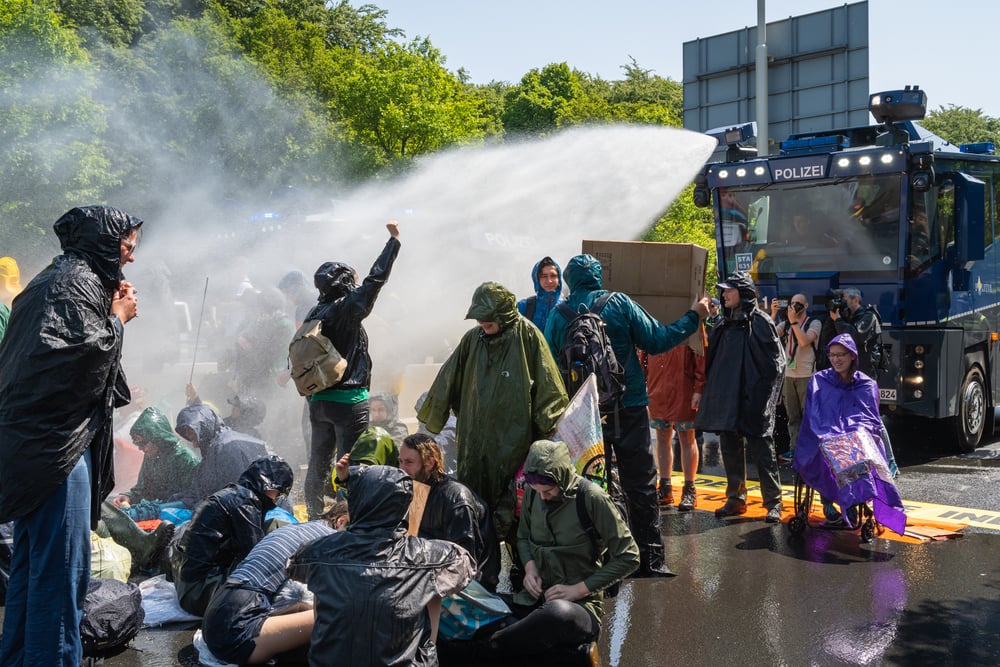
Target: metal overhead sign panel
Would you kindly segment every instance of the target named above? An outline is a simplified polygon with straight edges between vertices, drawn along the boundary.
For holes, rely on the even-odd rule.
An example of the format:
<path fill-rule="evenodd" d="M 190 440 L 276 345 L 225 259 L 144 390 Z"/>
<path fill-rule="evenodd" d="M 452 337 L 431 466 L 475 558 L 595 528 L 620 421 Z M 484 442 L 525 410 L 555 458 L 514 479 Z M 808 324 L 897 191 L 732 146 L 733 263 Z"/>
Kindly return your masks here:
<path fill-rule="evenodd" d="M 767 24 L 769 134 L 772 142 L 779 142 L 791 133 L 869 125 L 868 1 L 863 1 Z M 753 26 L 722 34 L 683 43 L 684 127 L 699 132 L 756 120 L 755 69 L 755 51 L 757 44 L 757 27 Z"/>

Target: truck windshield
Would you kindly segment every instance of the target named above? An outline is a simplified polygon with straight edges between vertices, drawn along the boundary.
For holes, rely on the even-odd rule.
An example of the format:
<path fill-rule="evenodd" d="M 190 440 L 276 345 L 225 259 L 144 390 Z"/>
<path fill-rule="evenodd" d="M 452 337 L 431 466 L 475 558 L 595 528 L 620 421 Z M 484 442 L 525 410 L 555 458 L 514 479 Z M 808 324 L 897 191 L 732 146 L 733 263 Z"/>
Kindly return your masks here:
<path fill-rule="evenodd" d="M 831 271 L 855 277 L 895 277 L 899 264 L 899 236 L 901 215 L 900 174 L 888 174 L 824 182 L 786 183 L 755 189 L 721 188 L 717 190 L 720 229 L 724 248 L 725 271 L 747 270 L 758 280 L 772 279 L 776 273 Z"/>

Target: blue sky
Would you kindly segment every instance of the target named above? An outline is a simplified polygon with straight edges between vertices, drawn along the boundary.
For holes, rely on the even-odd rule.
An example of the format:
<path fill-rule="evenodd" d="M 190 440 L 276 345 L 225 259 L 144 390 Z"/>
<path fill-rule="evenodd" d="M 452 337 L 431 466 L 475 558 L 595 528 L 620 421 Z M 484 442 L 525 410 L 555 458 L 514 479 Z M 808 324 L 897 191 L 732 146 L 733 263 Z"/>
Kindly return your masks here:
<path fill-rule="evenodd" d="M 641 67 L 681 82 L 682 78 L 682 43 L 757 24 L 757 0 L 507 0 L 497 3 L 474 0 L 367 0 L 388 11 L 387 24 L 404 30 L 409 38 L 427 35 L 446 57 L 449 70 L 464 67 L 476 84 L 497 80 L 515 83 L 529 70 L 565 60 L 571 67 L 609 79 L 621 79 L 621 66 L 633 56 Z M 869 0 L 869 72 L 872 91 L 900 88 L 907 84 L 917 84 L 928 93 L 930 110 L 951 104 L 980 109 L 989 116 L 1000 117 L 1000 88 L 995 84 L 996 36 L 989 34 L 990 26 L 1000 25 L 1000 3 L 957 0 L 946 2 L 923 0 Z M 825 0 L 767 0 L 766 17 L 769 22 L 853 3 Z M 350 0 L 355 7 L 366 0 Z"/>

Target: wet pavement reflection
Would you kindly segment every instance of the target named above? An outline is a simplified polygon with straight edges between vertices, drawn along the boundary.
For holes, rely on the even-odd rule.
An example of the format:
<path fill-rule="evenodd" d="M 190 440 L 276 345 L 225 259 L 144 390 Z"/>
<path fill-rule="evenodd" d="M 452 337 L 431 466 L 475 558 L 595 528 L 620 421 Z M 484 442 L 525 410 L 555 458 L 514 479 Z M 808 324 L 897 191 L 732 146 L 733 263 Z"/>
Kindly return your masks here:
<path fill-rule="evenodd" d="M 721 664 L 792 665 L 862 665 L 895 664 L 1000 665 L 1000 565 L 1000 534 L 973 533 L 959 539 L 913 544 L 878 538 L 864 545 L 855 532 L 810 527 L 799 537 L 792 536 L 784 524 L 768 525 L 757 519 L 717 520 L 711 512 L 699 510 L 690 513 L 662 512 L 668 563 L 680 576 L 664 580 L 627 580 L 617 598 L 608 603 L 600 645 L 602 665 L 606 667 L 671 664 L 694 665 Z M 194 625 L 144 629 L 128 650 L 103 662 L 109 667 L 198 666 L 192 642 Z"/>

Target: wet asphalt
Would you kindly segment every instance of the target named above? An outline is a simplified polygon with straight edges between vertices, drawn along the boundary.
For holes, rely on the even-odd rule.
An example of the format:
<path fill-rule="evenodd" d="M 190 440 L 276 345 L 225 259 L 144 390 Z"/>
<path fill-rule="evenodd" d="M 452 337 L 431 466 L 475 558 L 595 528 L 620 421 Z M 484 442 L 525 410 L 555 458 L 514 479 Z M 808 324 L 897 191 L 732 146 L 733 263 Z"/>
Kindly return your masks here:
<path fill-rule="evenodd" d="M 857 532 L 811 527 L 794 537 L 785 524 L 766 524 L 759 518 L 717 519 L 707 507 L 687 513 L 665 508 L 661 514 L 667 561 L 679 576 L 663 580 L 627 580 L 617 598 L 607 603 L 599 651 L 603 666 L 690 665 L 960 665 L 964 667 L 1000 664 L 1000 525 L 965 529 L 961 538 L 915 544 L 878 537 L 865 545 Z M 984 510 L 1000 510 L 995 489 L 1000 485 L 1000 444 L 995 440 L 972 455 L 944 457 L 914 446 L 899 456 L 904 473 L 897 482 L 904 499 L 938 503 L 950 502 Z M 189 624 L 143 629 L 127 650 L 100 663 L 112 667 L 198 666 L 192 638 L 195 625 Z M 722 470 L 710 459 L 701 472 L 707 476 L 721 476 Z M 782 469 L 782 482 L 790 484 L 790 470 Z"/>

